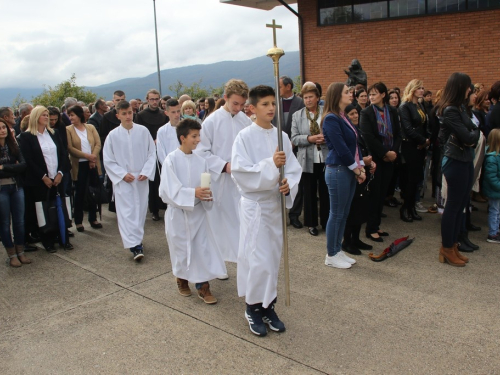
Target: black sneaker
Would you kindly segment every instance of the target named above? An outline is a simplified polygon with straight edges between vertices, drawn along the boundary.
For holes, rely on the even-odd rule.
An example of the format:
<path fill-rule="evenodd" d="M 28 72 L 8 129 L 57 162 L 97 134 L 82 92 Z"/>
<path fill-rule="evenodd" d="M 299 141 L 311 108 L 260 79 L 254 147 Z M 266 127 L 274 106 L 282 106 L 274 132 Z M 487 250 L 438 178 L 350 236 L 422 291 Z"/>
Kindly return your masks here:
<path fill-rule="evenodd" d="M 265 325 L 262 319 L 262 304 L 258 304 L 250 305 L 247 304 L 247 307 L 245 312 L 245 316 L 249 324 L 249 329 L 250 327 L 251 332 L 258 336 L 262 336 L 262 337 L 267 335 L 267 330 Z"/>
<path fill-rule="evenodd" d="M 141 244 L 130 249 L 133 255 L 133 259 L 138 262 L 140 262 L 144 256 L 143 249 L 143 245 Z"/>
<path fill-rule="evenodd" d="M 264 309 L 263 310 L 263 314 L 262 318 L 263 322 L 267 324 L 271 330 L 275 331 L 276 332 L 283 332 L 285 331 L 285 327 L 284 323 L 280 320 L 275 311 L 274 308 L 275 303 L 273 302 L 268 308 Z"/>

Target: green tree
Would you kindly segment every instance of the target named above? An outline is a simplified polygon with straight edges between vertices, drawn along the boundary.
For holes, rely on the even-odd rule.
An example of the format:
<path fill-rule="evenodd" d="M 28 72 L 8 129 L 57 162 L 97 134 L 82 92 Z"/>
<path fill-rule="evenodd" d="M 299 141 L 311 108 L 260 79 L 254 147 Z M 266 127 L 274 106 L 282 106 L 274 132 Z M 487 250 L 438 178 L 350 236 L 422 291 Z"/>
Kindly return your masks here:
<path fill-rule="evenodd" d="M 293 91 L 295 94 L 299 94 L 301 91 L 302 85 L 301 76 L 299 75 L 293 80 L 294 84 L 294 88 Z"/>
<path fill-rule="evenodd" d="M 183 91 L 182 94 L 186 94 L 190 96 L 193 100 L 196 100 L 203 97 L 207 97 L 209 94 L 207 90 L 205 88 L 201 87 L 202 80 L 200 79 L 199 81 L 194 83 L 190 86 L 185 86 Z"/>
<path fill-rule="evenodd" d="M 223 96 L 224 92 L 224 83 L 220 85 L 220 86 L 215 88 L 210 85 L 209 90 L 212 94 L 211 94 L 212 96 L 216 94 L 217 94 L 221 97 Z"/>
<path fill-rule="evenodd" d="M 184 84 L 178 80 L 177 81 L 175 84 L 171 85 L 169 85 L 168 89 L 169 89 L 172 94 L 173 92 L 174 97 L 179 98 L 183 93 L 183 91 L 185 88 Z"/>
<path fill-rule="evenodd" d="M 14 109 L 18 109 L 20 105 L 20 104 L 29 102 L 28 100 L 23 97 L 22 97 L 20 93 L 18 93 L 16 97 L 13 99 L 11 107 Z"/>
<path fill-rule="evenodd" d="M 66 80 L 59 84 L 53 87 L 49 86 L 45 87 L 43 92 L 39 95 L 32 98 L 33 105 L 53 106 L 61 107 L 64 103 L 65 98 L 69 97 L 73 97 L 80 101 L 87 103 L 95 102 L 97 98 L 97 94 L 89 90 L 86 90 L 84 86 L 78 86 L 76 83 L 76 75 L 73 73 L 70 79 Z"/>

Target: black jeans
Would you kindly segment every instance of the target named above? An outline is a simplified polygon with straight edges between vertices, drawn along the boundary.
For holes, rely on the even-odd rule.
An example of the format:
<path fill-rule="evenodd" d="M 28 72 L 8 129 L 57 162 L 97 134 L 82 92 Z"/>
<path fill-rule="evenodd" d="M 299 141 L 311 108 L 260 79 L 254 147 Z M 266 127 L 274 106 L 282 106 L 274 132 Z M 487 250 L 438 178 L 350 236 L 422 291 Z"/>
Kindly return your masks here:
<path fill-rule="evenodd" d="M 378 161 L 374 177 L 370 184 L 370 192 L 368 220 L 366 225 L 365 232 L 368 234 L 376 233 L 380 228 L 382 210 L 388 187 L 392 178 L 394 165 L 390 162 Z"/>
<path fill-rule="evenodd" d="M 75 224 L 78 225 L 82 224 L 83 218 L 83 208 L 85 196 L 90 177 L 91 170 L 89 166 L 89 162 L 87 161 L 85 162 L 79 162 L 78 174 L 77 179 L 75 182 L 74 210 L 74 216 Z M 96 206 L 92 204 L 88 204 L 88 221 L 93 224 L 96 220 Z M 98 173 L 95 169 L 94 173 Z"/>
<path fill-rule="evenodd" d="M 442 244 L 444 248 L 449 248 L 453 247 L 454 243 L 458 242 L 458 237 L 461 230 L 464 218 L 464 210 L 469 200 L 469 195 L 471 191 L 474 171 L 473 162 L 463 162 L 453 159 L 447 159 L 442 168 L 443 175 L 445 176 L 447 184 L 447 197 L 444 211 L 442 216 L 441 227 Z"/>
<path fill-rule="evenodd" d="M 156 164 L 156 170 L 155 177 L 154 181 L 149 181 L 149 195 L 148 202 L 150 213 L 154 214 L 158 214 L 160 209 L 163 202 L 161 200 L 159 196 L 160 176 L 160 171 L 158 168 L 158 164 Z"/>
<path fill-rule="evenodd" d="M 319 193 L 319 209 L 320 223 L 325 229 L 329 215 L 329 198 L 328 189 L 326 184 L 324 171 L 325 165 L 324 163 L 314 163 L 313 173 L 302 173 L 301 181 L 303 185 L 304 201 L 304 225 L 307 227 L 314 227 L 318 226 L 318 205 L 317 198 Z"/>

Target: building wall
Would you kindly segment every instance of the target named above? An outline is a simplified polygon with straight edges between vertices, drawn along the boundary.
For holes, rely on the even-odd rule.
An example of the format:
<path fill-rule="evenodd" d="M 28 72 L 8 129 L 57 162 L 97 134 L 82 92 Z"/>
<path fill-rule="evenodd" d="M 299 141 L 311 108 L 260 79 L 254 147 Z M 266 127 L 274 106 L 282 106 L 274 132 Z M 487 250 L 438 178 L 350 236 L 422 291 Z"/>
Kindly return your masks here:
<path fill-rule="evenodd" d="M 317 25 L 317 0 L 298 0 L 298 9 L 304 20 L 304 59 L 306 80 L 320 83 L 326 93 L 326 88 L 331 82 L 345 81 L 347 77 L 344 71 L 355 57 L 359 60 L 368 77 L 368 84 L 382 80 L 390 88 L 398 86 L 403 90 L 407 83 L 414 78 L 422 79 L 426 88 L 435 91 L 443 87 L 449 75 L 457 70 L 470 75 L 474 83 L 480 82 L 488 86 L 500 79 L 500 9 L 492 10 L 418 17 L 319 27 Z"/>

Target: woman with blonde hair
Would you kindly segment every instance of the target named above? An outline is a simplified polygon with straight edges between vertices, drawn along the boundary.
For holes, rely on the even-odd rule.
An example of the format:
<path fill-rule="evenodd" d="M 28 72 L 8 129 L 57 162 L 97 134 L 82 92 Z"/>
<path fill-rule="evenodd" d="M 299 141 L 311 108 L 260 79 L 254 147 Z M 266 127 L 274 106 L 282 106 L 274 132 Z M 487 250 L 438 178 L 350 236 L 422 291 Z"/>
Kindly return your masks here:
<path fill-rule="evenodd" d="M 191 100 L 187 100 L 182 104 L 181 111 L 181 115 L 183 119 L 191 119 L 196 121 L 200 123 L 201 125 L 201 119 L 197 116 L 195 103 Z"/>
<path fill-rule="evenodd" d="M 47 200 L 48 195 L 50 200 L 55 198 L 63 177 L 63 171 L 68 157 L 64 153 L 64 149 L 55 130 L 50 127 L 49 120 L 49 112 L 45 106 L 37 106 L 31 111 L 28 127 L 26 131 L 20 134 L 19 138 L 21 150 L 26 162 L 27 167 L 24 184 L 26 199 L 26 229 L 28 233 L 34 232 L 37 227 L 37 222 L 35 210 L 35 202 Z M 41 233 L 42 244 L 48 252 L 55 252 L 54 244 L 57 237 L 57 232 Z M 66 251 L 74 248 L 67 239 L 66 243 L 60 243 Z"/>
<path fill-rule="evenodd" d="M 400 185 L 404 202 L 400 210 L 400 217 L 402 221 L 409 222 L 416 220 L 422 220 L 422 218 L 417 212 L 415 206 L 418 187 L 424 178 L 424 169 L 426 149 L 430 144 L 430 132 L 428 118 L 425 110 L 423 106 L 420 102 L 424 95 L 425 91 L 422 80 L 414 79 L 409 82 L 404 91 L 402 99 L 402 103 L 398 109 L 401 125 L 402 145 L 401 143 L 402 164 L 400 168 Z"/>

